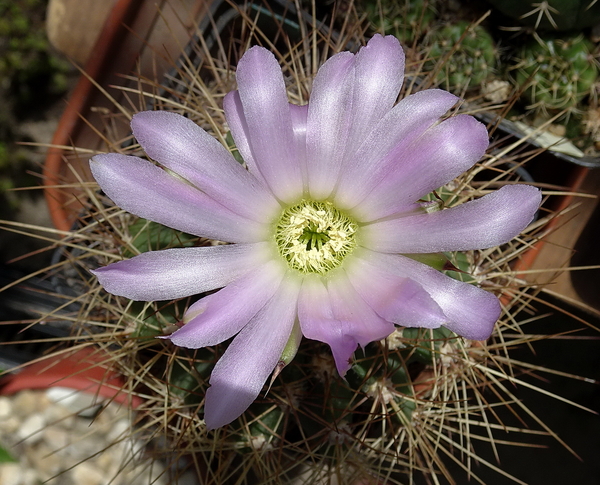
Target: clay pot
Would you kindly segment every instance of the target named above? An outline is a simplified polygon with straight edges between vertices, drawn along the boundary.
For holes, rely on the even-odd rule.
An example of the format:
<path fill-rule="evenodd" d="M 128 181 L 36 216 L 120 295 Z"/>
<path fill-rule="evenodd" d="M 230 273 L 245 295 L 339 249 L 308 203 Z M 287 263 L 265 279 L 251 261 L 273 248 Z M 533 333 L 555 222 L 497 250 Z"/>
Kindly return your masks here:
<path fill-rule="evenodd" d="M 102 351 L 89 349 L 86 348 L 62 353 L 56 353 L 26 366 L 16 373 L 6 375 L 0 381 L 0 395 L 11 395 L 23 390 L 47 389 L 53 387 L 61 387 L 84 392 L 97 397 L 98 401 L 111 400 L 136 409 L 144 400 L 132 394 L 129 389 L 124 389 L 124 381 L 120 375 L 106 365 L 108 358 Z"/>

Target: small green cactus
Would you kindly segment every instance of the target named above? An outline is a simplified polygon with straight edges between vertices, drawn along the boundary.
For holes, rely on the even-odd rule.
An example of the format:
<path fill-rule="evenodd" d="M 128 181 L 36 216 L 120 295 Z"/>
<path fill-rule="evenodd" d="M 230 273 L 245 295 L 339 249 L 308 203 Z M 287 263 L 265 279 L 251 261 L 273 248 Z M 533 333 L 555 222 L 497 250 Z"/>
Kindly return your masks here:
<path fill-rule="evenodd" d="M 467 22 L 462 21 L 455 24 L 445 26 L 439 30 L 432 32 L 428 40 L 431 46 L 429 54 L 430 60 L 425 66 L 426 71 L 438 71 L 437 80 L 444 88 L 455 92 L 479 85 L 488 79 L 493 72 L 496 64 L 496 50 L 493 38 L 484 28 L 478 25 L 471 25 Z M 450 51 L 452 54 L 451 61 L 438 65 Z"/>
<path fill-rule="evenodd" d="M 372 0 L 365 4 L 365 9 L 367 16 L 372 28 L 376 31 L 396 36 L 403 44 L 410 44 L 421 36 L 435 20 L 436 16 L 433 0 Z"/>
<path fill-rule="evenodd" d="M 594 46 L 581 35 L 570 39 L 540 38 L 531 41 L 521 49 L 515 67 L 515 82 L 520 87 L 527 86 L 523 96 L 529 104 L 528 108 L 544 113 L 566 110 L 570 113 L 580 111 L 579 106 L 583 99 L 591 93 L 598 73 L 598 69 L 592 54 Z"/>

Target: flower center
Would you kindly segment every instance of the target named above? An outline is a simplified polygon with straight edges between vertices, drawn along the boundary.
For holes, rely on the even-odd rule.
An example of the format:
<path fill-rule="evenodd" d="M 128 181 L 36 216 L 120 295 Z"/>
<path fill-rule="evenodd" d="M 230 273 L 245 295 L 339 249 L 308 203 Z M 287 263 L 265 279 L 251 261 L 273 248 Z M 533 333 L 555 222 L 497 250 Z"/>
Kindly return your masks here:
<path fill-rule="evenodd" d="M 338 210 L 329 202 L 319 202 L 303 200 L 298 204 L 284 210 L 276 226 L 275 238 L 280 254 L 288 263 L 290 267 L 304 273 L 313 273 L 324 274 L 340 265 L 346 256 L 352 252 L 356 245 L 355 235 L 358 225 L 349 217 Z"/>

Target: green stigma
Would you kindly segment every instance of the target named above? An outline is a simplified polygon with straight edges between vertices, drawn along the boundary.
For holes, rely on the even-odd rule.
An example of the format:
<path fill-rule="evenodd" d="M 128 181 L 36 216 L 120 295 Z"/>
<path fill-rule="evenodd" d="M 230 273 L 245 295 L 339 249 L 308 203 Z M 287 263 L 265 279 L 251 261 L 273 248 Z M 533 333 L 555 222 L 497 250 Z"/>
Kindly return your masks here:
<path fill-rule="evenodd" d="M 280 254 L 287 262 L 290 267 L 303 273 L 311 273 L 324 274 L 340 265 L 356 246 L 355 234 L 358 227 L 357 223 L 334 207 L 330 202 L 319 202 L 304 200 L 298 204 L 284 210 L 276 226 L 275 240 Z"/>

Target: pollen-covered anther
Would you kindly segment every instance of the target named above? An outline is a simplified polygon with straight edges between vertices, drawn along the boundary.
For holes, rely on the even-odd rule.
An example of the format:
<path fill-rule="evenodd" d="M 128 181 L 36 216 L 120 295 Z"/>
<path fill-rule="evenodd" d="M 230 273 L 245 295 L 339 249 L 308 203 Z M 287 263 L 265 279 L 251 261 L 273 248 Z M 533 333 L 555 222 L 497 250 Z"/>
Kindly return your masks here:
<path fill-rule="evenodd" d="M 286 261 L 290 267 L 304 273 L 311 273 L 324 274 L 340 265 L 346 256 L 352 252 L 356 245 L 355 236 L 358 226 L 349 216 L 339 211 L 329 202 L 303 201 L 284 210 L 277 224 L 275 238 L 279 252 Z"/>

